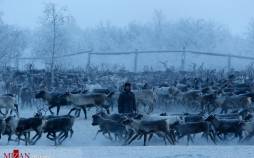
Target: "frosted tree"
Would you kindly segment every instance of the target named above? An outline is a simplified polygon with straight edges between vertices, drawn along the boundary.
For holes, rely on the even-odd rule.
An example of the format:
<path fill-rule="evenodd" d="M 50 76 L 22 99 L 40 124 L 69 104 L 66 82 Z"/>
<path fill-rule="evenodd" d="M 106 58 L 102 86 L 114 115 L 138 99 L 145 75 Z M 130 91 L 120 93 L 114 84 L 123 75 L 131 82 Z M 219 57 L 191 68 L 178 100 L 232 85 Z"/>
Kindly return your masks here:
<path fill-rule="evenodd" d="M 165 28 L 165 24 L 166 22 L 165 17 L 161 10 L 155 10 L 154 13 L 153 21 L 154 23 L 154 38 L 153 43 L 157 44 L 156 45 L 155 47 L 158 49 L 162 49 L 164 41 L 163 37 L 163 33 Z"/>
<path fill-rule="evenodd" d="M 12 26 L 4 24 L 5 23 L 1 20 L 1 16 L 0 19 L 0 57 L 1 63 L 2 65 L 6 65 L 7 63 L 11 63 L 11 59 L 18 59 L 26 47 L 26 43 L 27 43 L 25 39 L 24 31 Z"/>
<path fill-rule="evenodd" d="M 67 14 L 67 10 L 64 8 L 59 8 L 53 3 L 49 3 L 47 4 L 46 4 L 43 12 L 43 16 L 40 19 L 40 27 L 34 35 L 35 40 L 34 38 L 33 52 L 34 52 L 36 56 L 43 57 L 45 58 L 45 62 L 49 65 L 49 67 L 51 74 L 51 86 L 54 82 L 54 70 L 56 63 L 56 56 L 58 56 L 62 54 L 66 54 L 70 49 L 70 40 L 69 33 L 66 28 L 67 24 L 71 23 L 73 19 L 72 17 Z"/>
<path fill-rule="evenodd" d="M 248 52 L 251 52 L 253 56 L 254 48 L 254 19 L 252 19 L 249 24 L 247 35 L 247 46 Z"/>

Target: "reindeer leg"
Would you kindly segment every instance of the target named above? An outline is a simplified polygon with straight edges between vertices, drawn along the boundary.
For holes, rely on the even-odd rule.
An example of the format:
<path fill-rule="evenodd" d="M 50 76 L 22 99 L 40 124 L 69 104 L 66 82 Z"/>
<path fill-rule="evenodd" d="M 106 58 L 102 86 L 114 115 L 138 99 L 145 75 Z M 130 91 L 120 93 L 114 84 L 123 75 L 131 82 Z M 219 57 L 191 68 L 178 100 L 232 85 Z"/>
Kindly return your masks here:
<path fill-rule="evenodd" d="M 28 136 L 27 132 L 24 133 L 24 138 L 25 146 L 29 145 L 28 144 L 27 138 Z"/>
<path fill-rule="evenodd" d="M 84 113 L 85 117 L 86 120 L 87 118 L 87 111 L 85 106 L 82 106 L 82 109 Z"/>
<path fill-rule="evenodd" d="M 34 139 L 38 137 L 39 134 L 36 130 L 36 133 L 32 138 L 31 140 L 33 141 Z"/>
<path fill-rule="evenodd" d="M 19 116 L 18 104 L 14 104 L 15 109 L 14 110 L 17 116 L 18 118 Z"/>
<path fill-rule="evenodd" d="M 114 104 L 112 100 L 111 98 L 109 102 L 110 106 L 112 112 L 113 110 L 114 106 L 113 108 Z"/>
<path fill-rule="evenodd" d="M 153 133 L 151 133 L 148 138 L 149 143 L 152 137 L 153 137 Z"/>
<path fill-rule="evenodd" d="M 190 134 L 190 139 L 193 144 L 194 144 L 194 142 L 193 138 L 195 135 L 192 137 Z"/>
<path fill-rule="evenodd" d="M 204 136 L 207 142 L 209 141 L 209 139 L 208 135 L 209 137 L 208 132 L 203 132 L 201 136 L 203 138 Z"/>
<path fill-rule="evenodd" d="M 243 133 L 241 132 L 239 132 L 238 136 L 239 134 L 239 141 L 238 139 L 239 143 L 241 141 L 243 137 Z"/>
<path fill-rule="evenodd" d="M 53 134 L 54 140 L 54 145 L 57 146 L 57 139 L 55 131 Z"/>
<path fill-rule="evenodd" d="M 173 143 L 174 145 L 176 141 L 177 143 L 176 137 L 176 133 L 172 130 L 170 130 L 169 134 L 170 134 L 172 141 L 173 139 Z"/>
<path fill-rule="evenodd" d="M 18 145 L 20 145 L 20 140 L 21 134 L 18 134 Z"/>
<path fill-rule="evenodd" d="M 142 139 L 143 135 L 138 135 L 140 136 L 136 139 L 138 140 Z"/>
<path fill-rule="evenodd" d="M 60 138 L 59 136 L 59 142 L 58 140 L 59 144 L 62 144 L 64 140 L 68 137 L 68 131 L 63 132 L 63 134 Z"/>
<path fill-rule="evenodd" d="M 166 138 L 166 136 L 163 137 L 163 138 L 165 145 L 167 145 Z"/>
<path fill-rule="evenodd" d="M 187 145 L 189 145 L 190 137 L 189 133 L 187 136 Z"/>
<path fill-rule="evenodd" d="M 27 146 L 30 142 L 30 132 L 26 132 L 24 133 L 25 139 L 25 145 Z"/>
<path fill-rule="evenodd" d="M 59 137 L 59 144 L 62 144 L 64 140 L 68 137 L 68 131 L 65 131 L 61 133 L 64 135 L 60 136 L 62 134 L 60 133 L 58 137 Z"/>
<path fill-rule="evenodd" d="M 50 140 L 53 141 L 54 141 L 55 137 L 55 134 L 53 133 L 48 132 L 46 137 Z M 51 136 L 53 137 L 50 137 Z"/>
<path fill-rule="evenodd" d="M 55 113 L 52 111 L 52 109 L 54 107 L 56 106 L 50 106 L 49 106 L 49 110 L 52 115 Z"/>
<path fill-rule="evenodd" d="M 40 137 L 39 134 L 36 133 L 33 137 L 30 143 L 31 145 L 35 145 L 35 144 Z"/>
<path fill-rule="evenodd" d="M 227 140 L 227 134 L 224 134 L 224 140 Z"/>
<path fill-rule="evenodd" d="M 106 108 L 107 115 L 108 114 L 110 114 L 110 112 L 109 108 Z"/>
<path fill-rule="evenodd" d="M 133 130 L 132 132 L 131 130 L 128 134 L 128 136 L 123 145 L 127 145 L 127 144 L 134 134 Z"/>
<path fill-rule="evenodd" d="M 76 110 L 78 109 L 75 107 L 71 109 L 68 114 L 69 115 L 75 110 Z M 76 115 L 76 111 L 75 111 L 75 115 Z"/>
<path fill-rule="evenodd" d="M 101 128 L 100 130 L 98 130 L 94 138 L 93 139 L 95 140 L 97 136 L 100 132 L 102 132 Z"/>
<path fill-rule="evenodd" d="M 112 142 L 113 141 L 113 137 L 111 135 L 109 131 L 108 134 L 109 138 Z"/>
<path fill-rule="evenodd" d="M 127 143 L 130 144 L 140 135 L 138 134 L 134 135 L 134 137 Z"/>
<path fill-rule="evenodd" d="M 41 138 L 42 134 L 39 130 L 36 130 L 36 134 L 32 139 L 33 143 L 32 141 L 32 145 L 35 145 L 37 141 Z"/>
<path fill-rule="evenodd" d="M 153 110 L 153 104 L 150 104 L 149 107 L 149 112 L 150 114 Z"/>
<path fill-rule="evenodd" d="M 58 135 L 59 139 L 63 137 L 65 135 L 66 131 L 61 131 Z M 68 130 L 67 133 L 68 135 Z"/>
<path fill-rule="evenodd" d="M 214 131 L 212 130 L 211 129 L 210 134 L 213 138 L 213 139 L 216 144 L 216 136 Z"/>
<path fill-rule="evenodd" d="M 170 144 L 174 144 L 174 142 L 170 133 L 166 133 L 165 136 L 165 137 L 169 142 Z"/>
<path fill-rule="evenodd" d="M 219 135 L 221 134 L 217 134 L 217 137 L 221 140 L 223 140 L 221 136 Z"/>
<path fill-rule="evenodd" d="M 117 140 L 118 135 L 115 133 L 114 135 L 115 137 L 114 141 L 118 141 Z"/>
<path fill-rule="evenodd" d="M 9 143 L 12 139 L 11 138 L 11 134 L 8 134 L 8 140 L 7 144 L 9 144 Z"/>
<path fill-rule="evenodd" d="M 144 135 L 144 146 L 146 146 L 147 136 L 146 132 Z"/>
<path fill-rule="evenodd" d="M 30 135 L 31 135 L 29 131 L 28 134 L 28 144 L 32 143 L 30 142 L 31 140 L 30 139 Z"/>
<path fill-rule="evenodd" d="M 75 117 L 79 118 L 78 117 L 80 116 L 81 110 L 82 109 L 76 109 L 75 113 Z"/>
<path fill-rule="evenodd" d="M 252 133 L 248 134 L 244 139 L 243 138 L 241 142 L 247 141 L 248 140 L 253 137 L 254 133 L 253 131 Z"/>
<path fill-rule="evenodd" d="M 48 132 L 46 137 L 51 140 L 52 139 L 53 139 L 53 134 L 49 132 Z M 52 137 L 50 137 L 51 135 Z"/>
<path fill-rule="evenodd" d="M 210 138 L 213 142 L 215 144 L 216 144 L 216 140 L 215 139 L 210 132 L 209 134 L 208 134 Z"/>
<path fill-rule="evenodd" d="M 70 137 L 71 139 L 74 132 L 73 129 L 70 129 Z"/>
<path fill-rule="evenodd" d="M 59 115 L 60 107 L 60 105 L 57 105 L 57 117 Z"/>

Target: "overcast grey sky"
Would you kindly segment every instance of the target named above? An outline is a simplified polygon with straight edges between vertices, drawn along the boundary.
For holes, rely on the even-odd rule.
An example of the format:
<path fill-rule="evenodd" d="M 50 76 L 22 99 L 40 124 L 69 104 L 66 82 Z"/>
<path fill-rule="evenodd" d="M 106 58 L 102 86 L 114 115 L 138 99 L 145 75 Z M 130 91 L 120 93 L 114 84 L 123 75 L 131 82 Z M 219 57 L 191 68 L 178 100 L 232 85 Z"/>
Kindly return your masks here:
<path fill-rule="evenodd" d="M 84 28 L 87 27 L 91 27 L 101 22 L 109 22 L 112 24 L 121 26 L 127 24 L 132 21 L 143 22 L 149 21 L 153 16 L 154 10 L 161 10 L 169 20 L 176 20 L 182 18 L 188 18 L 190 17 L 196 19 L 202 18 L 223 24 L 235 34 L 241 34 L 245 32 L 251 18 L 254 18 L 254 0 L 0 0 L 0 11 L 4 12 L 3 18 L 6 23 L 20 25 L 18 26 L 33 28 L 38 24 L 38 17 L 42 14 L 43 4 L 49 2 L 53 2 L 62 6 L 67 6 L 68 10 L 75 18 L 80 27 Z"/>

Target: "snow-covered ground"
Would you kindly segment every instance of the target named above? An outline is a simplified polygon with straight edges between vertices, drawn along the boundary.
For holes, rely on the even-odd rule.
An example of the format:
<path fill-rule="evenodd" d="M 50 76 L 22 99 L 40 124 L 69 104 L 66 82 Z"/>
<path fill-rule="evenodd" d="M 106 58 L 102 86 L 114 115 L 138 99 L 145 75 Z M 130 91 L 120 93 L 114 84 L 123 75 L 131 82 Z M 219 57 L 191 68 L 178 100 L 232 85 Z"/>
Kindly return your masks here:
<path fill-rule="evenodd" d="M 59 157 L 63 158 L 68 157 L 80 157 L 84 158 L 89 157 L 93 158 L 102 157 L 119 158 L 117 157 L 130 158 L 128 157 L 137 158 L 185 158 L 211 158 L 215 157 L 220 158 L 236 158 L 243 157 L 249 158 L 254 157 L 254 146 L 251 146 L 251 141 L 247 144 L 240 144 L 235 140 L 231 140 L 215 145 L 198 136 L 194 140 L 194 144 L 186 145 L 186 139 L 181 140 L 178 144 L 174 146 L 170 145 L 165 146 L 162 140 L 158 138 L 154 137 L 150 143 L 145 147 L 142 146 L 142 140 L 136 141 L 129 146 L 122 146 L 123 142 L 114 141 L 113 142 L 100 135 L 99 134 L 95 140 L 94 137 L 96 133 L 98 128 L 91 125 L 91 117 L 92 111 L 89 111 L 89 119 L 85 120 L 83 116 L 75 121 L 74 130 L 74 134 L 72 138 L 69 138 L 60 146 L 55 147 L 53 142 L 45 138 L 45 135 L 39 140 L 35 146 L 27 146 L 27 147 L 22 144 L 18 146 L 16 142 L 11 142 L 8 146 L 6 135 L 0 141 L 0 157 L 4 157 L 4 153 L 9 153 L 13 151 L 13 149 L 19 149 L 21 153 L 29 153 L 30 157 L 45 158 L 52 158 Z M 36 110 L 21 110 L 21 116 L 24 117 L 32 116 Z M 62 110 L 62 114 L 66 113 L 67 109 Z"/>
<path fill-rule="evenodd" d="M 12 152 L 14 148 L 15 149 L 19 149 L 20 153 L 29 153 L 30 157 L 39 158 L 91 158 L 254 158 L 254 146 L 144 146 L 146 147 L 140 146 L 77 146 L 71 147 L 61 146 L 57 147 L 51 146 L 32 146 L 27 147 L 23 146 L 9 146 L 7 147 L 1 147 L 0 152 L 1 150 L 0 157 L 2 157 L 6 153 Z"/>

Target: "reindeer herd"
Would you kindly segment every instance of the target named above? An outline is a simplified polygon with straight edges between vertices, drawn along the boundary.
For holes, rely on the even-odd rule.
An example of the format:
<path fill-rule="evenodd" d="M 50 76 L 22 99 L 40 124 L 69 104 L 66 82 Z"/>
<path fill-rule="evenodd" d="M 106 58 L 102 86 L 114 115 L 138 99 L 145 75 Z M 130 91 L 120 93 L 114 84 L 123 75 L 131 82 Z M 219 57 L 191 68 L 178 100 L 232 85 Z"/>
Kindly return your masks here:
<path fill-rule="evenodd" d="M 127 145 L 137 141 L 143 141 L 143 145 L 146 145 L 153 139 L 161 140 L 163 144 L 169 144 L 174 145 L 180 143 L 183 138 L 187 138 L 187 144 L 191 143 L 195 143 L 194 140 L 204 139 L 211 143 L 218 144 L 224 141 L 230 141 L 234 139 L 241 143 L 251 140 L 254 135 L 254 122 L 253 118 L 254 110 L 253 106 L 254 96 L 254 71 L 251 69 L 227 72 L 215 70 L 207 70 L 203 69 L 187 71 L 178 71 L 173 69 L 169 69 L 165 71 L 134 73 L 126 72 L 102 72 L 90 73 L 72 70 L 57 73 L 54 84 L 50 83 L 49 73 L 45 71 L 35 70 L 23 71 L 19 72 L 7 69 L 2 72 L 0 78 L 0 87 L 3 93 L 0 97 L 0 136 L 7 136 L 8 141 L 17 141 L 19 145 L 21 140 L 27 145 L 35 145 L 44 134 L 47 139 L 54 142 L 54 145 L 60 145 L 69 137 L 71 138 L 75 131 L 74 124 L 76 119 L 84 113 L 85 121 L 91 121 L 91 126 L 98 128 L 97 132 L 94 139 L 100 134 L 112 141 L 119 141 L 122 145 Z M 137 113 L 129 114 L 117 114 L 117 99 L 122 90 L 122 85 L 127 81 L 131 82 L 136 99 Z M 24 109 L 33 109 L 38 108 L 33 117 L 22 117 L 20 113 Z M 41 102 L 46 106 L 40 107 Z"/>

